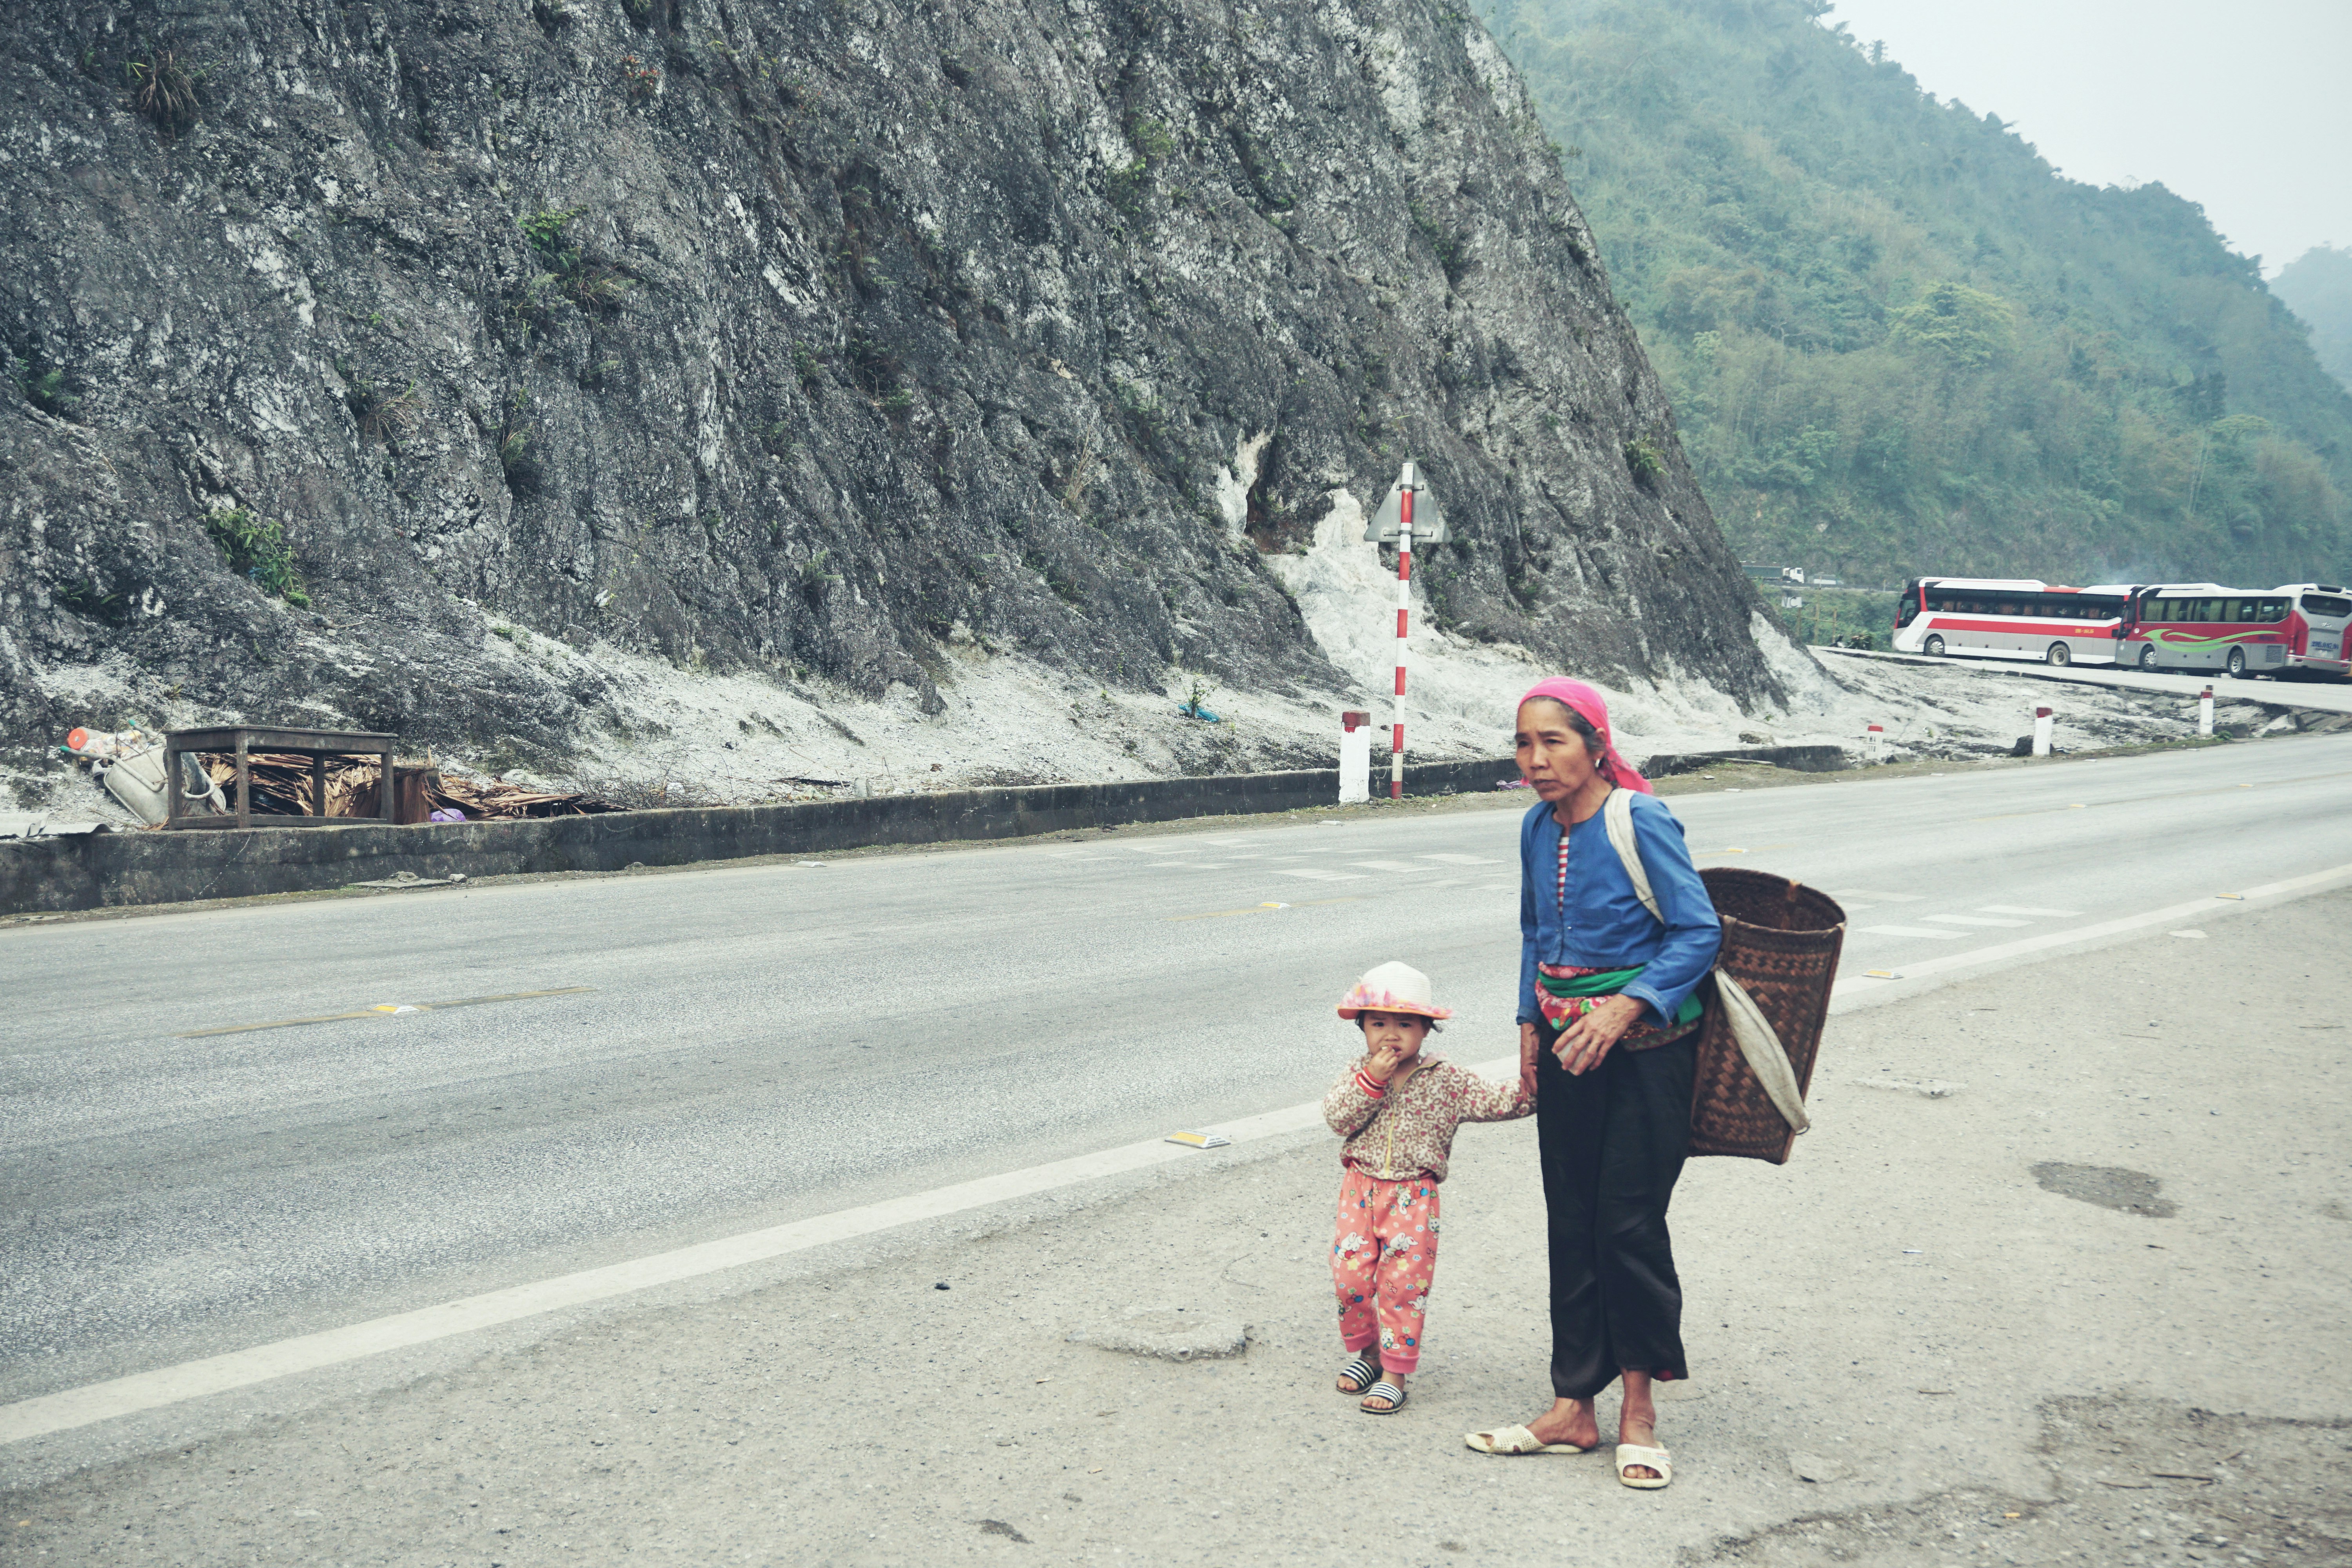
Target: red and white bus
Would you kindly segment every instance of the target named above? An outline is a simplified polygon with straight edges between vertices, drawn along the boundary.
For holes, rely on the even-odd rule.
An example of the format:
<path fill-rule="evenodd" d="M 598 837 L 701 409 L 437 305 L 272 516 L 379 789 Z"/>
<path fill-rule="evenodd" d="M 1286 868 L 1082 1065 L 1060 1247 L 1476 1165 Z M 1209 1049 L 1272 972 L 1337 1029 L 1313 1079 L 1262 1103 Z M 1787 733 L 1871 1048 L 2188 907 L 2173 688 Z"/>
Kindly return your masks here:
<path fill-rule="evenodd" d="M 2347 675 L 2346 626 L 2352 618 L 2352 598 L 2340 587 L 2314 584 L 2284 585 L 2266 593 L 2197 584 L 2144 586 L 2133 595 L 2119 647 L 2119 660 L 2145 670 L 2224 670 L 2234 679 L 2307 673 L 2340 679 Z"/>
<path fill-rule="evenodd" d="M 2116 663 L 2125 613 L 2136 588 L 2123 584 L 2077 588 L 2036 580 L 1923 578 L 1906 583 L 1898 604 L 1891 645 L 1895 651 L 1943 656 L 2038 659 L 2053 665 Z"/>

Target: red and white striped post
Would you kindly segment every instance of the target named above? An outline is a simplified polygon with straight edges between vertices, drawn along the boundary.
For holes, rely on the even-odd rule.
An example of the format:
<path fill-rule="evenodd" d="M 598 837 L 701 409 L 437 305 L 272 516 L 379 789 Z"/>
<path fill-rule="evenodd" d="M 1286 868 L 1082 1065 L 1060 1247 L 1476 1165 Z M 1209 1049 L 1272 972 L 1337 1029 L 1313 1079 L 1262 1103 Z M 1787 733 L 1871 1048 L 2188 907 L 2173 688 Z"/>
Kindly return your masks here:
<path fill-rule="evenodd" d="M 1404 702 L 1407 682 L 1408 629 L 1415 476 L 1415 464 L 1404 463 L 1400 480 L 1400 525 L 1398 538 L 1398 584 L 1394 700 L 1391 744 L 1391 798 L 1402 799 L 1404 777 L 1405 728 Z"/>
<path fill-rule="evenodd" d="M 1391 731 L 1391 798 L 1401 799 L 1404 789 L 1405 725 L 1412 561 L 1416 533 L 1424 546 L 1446 543 L 1449 531 L 1437 498 L 1419 476 L 1416 463 L 1403 462 L 1399 477 L 1367 525 L 1363 539 L 1375 543 L 1393 542 L 1398 550 L 1394 701 Z"/>

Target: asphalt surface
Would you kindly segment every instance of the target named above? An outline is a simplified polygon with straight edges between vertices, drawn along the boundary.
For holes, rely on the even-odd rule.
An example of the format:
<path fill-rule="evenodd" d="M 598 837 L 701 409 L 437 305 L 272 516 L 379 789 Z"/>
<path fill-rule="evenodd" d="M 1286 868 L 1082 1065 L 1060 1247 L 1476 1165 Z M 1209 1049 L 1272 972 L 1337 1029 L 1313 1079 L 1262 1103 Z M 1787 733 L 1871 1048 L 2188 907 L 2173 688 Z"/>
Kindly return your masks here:
<path fill-rule="evenodd" d="M 1311 1099 L 1334 1073 L 1333 998 L 1369 963 L 1399 956 L 1430 971 L 1460 1014 L 1448 1049 L 1473 1062 L 1509 1050 L 1516 964 L 1516 801 L 1495 807 L 1225 832 L 1121 832 L 1090 841 L 839 858 L 819 865 L 710 869 L 24 928 L 0 932 L 0 1400 L 26 1396 Z M 2352 737 L 2297 737 L 2209 751 L 1677 798 L 1700 863 L 1759 865 L 1840 893 L 1853 916 L 1849 972 L 2047 932 L 2352 862 Z M 573 987 L 570 994 L 229 1034 L 236 1026 Z"/>
<path fill-rule="evenodd" d="M 952 1563 L 1389 1565 L 1572 1563 L 2166 1568 L 2343 1562 L 2352 1550 L 2352 1390 L 2341 1304 L 2352 1288 L 2352 1107 L 2345 931 L 2352 889 L 2207 921 L 2201 940 L 2159 930 L 1833 1017 L 1809 1100 L 1815 1125 L 1783 1168 L 1714 1158 L 1685 1169 L 1672 1214 L 1691 1381 L 1663 1389 L 1660 1436 L 1675 1458 L 1672 1489 L 1640 1494 L 1614 1484 L 1607 1455 L 1506 1459 L 1472 1455 L 1460 1434 L 1531 1416 L 1547 1402 L 1543 1215 L 1531 1121 L 1465 1128 L 1454 1147 L 1424 1357 L 1403 1413 L 1373 1420 L 1339 1395 L 1328 1258 L 1339 1170 L 1328 1131 L 1186 1155 L 1150 1184 L 1009 1221 L 987 1215 L 892 1255 L 743 1270 L 730 1290 L 688 1302 L 642 1297 L 500 1343 L 472 1335 L 447 1360 L 385 1383 L 349 1374 L 301 1405 L 216 1399 L 159 1412 L 140 1441 L 28 1483 L 30 1442 L 0 1452 L 0 1552 L 9 1563 L 226 1568 L 276 1562 L 391 1568 Z M 1179 1364 L 1092 1344 L 1135 1309 L 1249 1327 L 1243 1354 Z"/>

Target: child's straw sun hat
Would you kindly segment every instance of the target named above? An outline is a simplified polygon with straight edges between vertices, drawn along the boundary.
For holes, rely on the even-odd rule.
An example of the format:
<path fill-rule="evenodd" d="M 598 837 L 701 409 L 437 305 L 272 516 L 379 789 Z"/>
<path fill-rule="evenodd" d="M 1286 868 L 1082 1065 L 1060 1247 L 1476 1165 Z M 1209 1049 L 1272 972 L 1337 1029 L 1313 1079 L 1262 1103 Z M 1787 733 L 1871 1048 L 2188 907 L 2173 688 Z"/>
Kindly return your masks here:
<path fill-rule="evenodd" d="M 1451 1018 L 1452 1010 L 1433 1005 L 1431 984 L 1425 973 L 1401 963 L 1390 962 L 1368 971 L 1339 1003 L 1337 1011 L 1341 1019 L 1354 1020 L 1363 1011 L 1412 1015 L 1437 1020 Z"/>

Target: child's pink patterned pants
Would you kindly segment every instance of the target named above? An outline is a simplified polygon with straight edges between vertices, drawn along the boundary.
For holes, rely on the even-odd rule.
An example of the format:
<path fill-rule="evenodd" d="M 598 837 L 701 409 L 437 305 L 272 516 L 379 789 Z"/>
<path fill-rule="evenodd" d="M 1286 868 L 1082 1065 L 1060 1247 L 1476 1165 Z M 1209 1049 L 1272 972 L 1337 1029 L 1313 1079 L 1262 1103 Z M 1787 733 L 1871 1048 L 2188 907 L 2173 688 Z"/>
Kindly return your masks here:
<path fill-rule="evenodd" d="M 1348 1165 L 1343 1173 L 1331 1262 L 1343 1342 L 1349 1351 L 1361 1351 L 1378 1342 L 1382 1369 L 1401 1375 L 1413 1373 L 1420 1356 L 1427 1294 L 1433 1279 L 1440 1219 L 1439 1185 L 1422 1174 L 1398 1181 L 1381 1180 Z"/>

